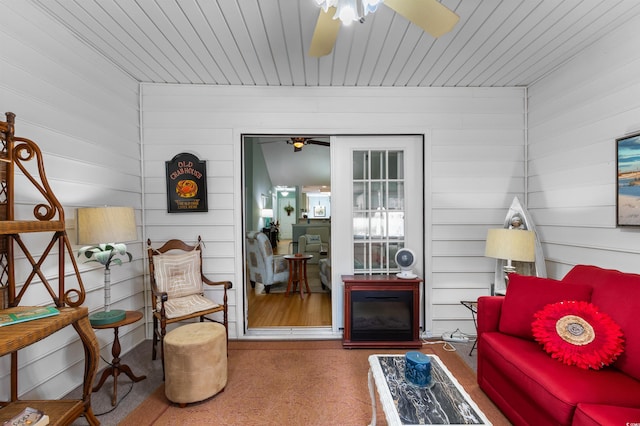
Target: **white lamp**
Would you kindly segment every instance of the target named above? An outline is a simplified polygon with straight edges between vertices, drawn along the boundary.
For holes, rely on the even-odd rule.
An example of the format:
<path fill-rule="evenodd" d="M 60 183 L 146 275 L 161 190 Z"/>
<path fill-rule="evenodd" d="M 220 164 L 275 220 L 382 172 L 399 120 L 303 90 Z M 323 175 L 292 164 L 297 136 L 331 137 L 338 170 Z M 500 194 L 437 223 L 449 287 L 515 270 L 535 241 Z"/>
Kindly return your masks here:
<path fill-rule="evenodd" d="M 511 261 L 531 262 L 535 262 L 535 232 L 527 230 L 499 228 L 499 229 L 489 229 L 487 234 L 485 252 L 485 256 L 493 258 L 506 260 L 507 264 L 504 266 L 505 280 L 508 280 L 508 273 L 516 272 Z"/>
<path fill-rule="evenodd" d="M 123 260 L 115 256 L 126 255 L 131 262 L 132 255 L 126 251 L 126 245 L 122 243 L 137 240 L 137 233 L 134 210 L 129 207 L 98 207 L 96 208 L 81 208 L 77 210 L 76 218 L 77 244 L 89 244 L 79 250 L 78 257 L 84 257 L 85 262 L 96 261 L 105 266 L 104 277 L 105 306 L 104 311 L 90 315 L 90 321 L 92 325 L 102 325 L 109 324 L 123 320 L 126 316 L 125 310 L 110 310 L 110 263 L 121 265 Z"/>

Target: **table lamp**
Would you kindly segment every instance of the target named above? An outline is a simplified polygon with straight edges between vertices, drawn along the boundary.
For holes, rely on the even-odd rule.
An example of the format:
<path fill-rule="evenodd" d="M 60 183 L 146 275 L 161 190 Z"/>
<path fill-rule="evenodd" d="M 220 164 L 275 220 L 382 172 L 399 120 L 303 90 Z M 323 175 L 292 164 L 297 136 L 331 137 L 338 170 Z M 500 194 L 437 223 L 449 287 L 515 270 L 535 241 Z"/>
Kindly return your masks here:
<path fill-rule="evenodd" d="M 110 310 L 110 265 L 114 263 L 121 266 L 122 261 L 118 256 L 126 255 L 131 263 L 132 255 L 126 251 L 126 246 L 123 242 L 133 241 L 137 239 L 137 233 L 134 210 L 129 207 L 97 207 L 95 208 L 81 208 L 77 210 L 76 219 L 77 243 L 87 245 L 79 250 L 78 257 L 84 258 L 85 262 L 95 261 L 104 265 L 104 311 L 91 314 L 89 318 L 92 325 L 102 325 L 114 323 L 123 320 L 127 313 L 123 310 Z"/>
<path fill-rule="evenodd" d="M 265 220 L 265 227 L 270 227 L 271 221 L 271 220 L 274 216 L 274 214 L 273 209 L 262 209 L 261 214 L 262 218 L 266 219 Z"/>
<path fill-rule="evenodd" d="M 484 256 L 508 261 L 504 267 L 506 285 L 508 283 L 508 274 L 515 272 L 516 268 L 512 265 L 512 261 L 531 262 L 535 262 L 535 235 L 534 231 L 515 229 L 498 228 L 500 229 L 489 229 L 487 234 L 485 252 Z"/>

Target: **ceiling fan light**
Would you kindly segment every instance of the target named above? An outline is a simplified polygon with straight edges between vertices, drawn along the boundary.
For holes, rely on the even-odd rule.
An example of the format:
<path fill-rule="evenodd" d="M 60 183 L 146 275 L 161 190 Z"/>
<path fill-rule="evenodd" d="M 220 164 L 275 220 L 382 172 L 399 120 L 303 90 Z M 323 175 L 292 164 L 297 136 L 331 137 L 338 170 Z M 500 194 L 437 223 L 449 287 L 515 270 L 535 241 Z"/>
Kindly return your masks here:
<path fill-rule="evenodd" d="M 356 0 L 340 0 L 336 8 L 336 13 L 334 19 L 338 18 L 344 25 L 348 25 L 352 22 L 360 20 L 361 17 L 358 12 L 357 7 Z"/>
<path fill-rule="evenodd" d="M 370 13 L 374 13 L 377 9 L 380 4 L 385 0 L 361 0 L 363 6 L 364 14 L 365 16 Z"/>

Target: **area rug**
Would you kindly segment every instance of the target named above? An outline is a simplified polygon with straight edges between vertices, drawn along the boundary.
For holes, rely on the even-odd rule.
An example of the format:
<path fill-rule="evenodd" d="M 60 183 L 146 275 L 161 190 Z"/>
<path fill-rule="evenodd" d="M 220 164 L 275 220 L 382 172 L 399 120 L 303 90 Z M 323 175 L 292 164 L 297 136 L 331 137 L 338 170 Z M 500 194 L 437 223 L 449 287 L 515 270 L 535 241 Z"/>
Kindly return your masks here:
<path fill-rule="evenodd" d="M 240 425 L 367 425 L 371 420 L 372 411 L 367 379 L 369 355 L 379 353 L 406 353 L 404 349 L 343 349 L 340 341 L 297 341 L 275 342 L 231 341 L 229 345 L 228 372 L 228 382 L 224 391 L 209 399 L 180 408 L 166 399 L 163 384 L 119 424 L 126 426 L 193 424 Z M 477 385 L 475 373 L 456 353 L 444 351 L 440 345 L 424 345 L 423 352 L 438 355 L 484 413 L 495 426 L 510 424 Z M 378 425 L 386 424 L 383 410 L 377 408 Z"/>
<path fill-rule="evenodd" d="M 307 277 L 311 294 L 312 293 L 328 293 L 330 289 L 323 289 L 322 286 L 319 273 L 319 266 L 315 264 L 311 264 L 307 266 Z M 287 288 L 287 282 L 282 283 L 276 283 L 271 285 L 270 294 L 276 294 L 285 293 Z M 266 294 L 266 290 L 262 290 L 262 294 Z"/>

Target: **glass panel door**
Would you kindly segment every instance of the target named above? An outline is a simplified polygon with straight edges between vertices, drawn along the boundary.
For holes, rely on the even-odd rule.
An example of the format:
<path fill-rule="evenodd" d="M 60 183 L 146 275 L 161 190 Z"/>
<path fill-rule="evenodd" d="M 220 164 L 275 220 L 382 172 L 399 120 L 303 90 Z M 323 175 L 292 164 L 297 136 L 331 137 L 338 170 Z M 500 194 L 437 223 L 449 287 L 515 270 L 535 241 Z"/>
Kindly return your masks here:
<path fill-rule="evenodd" d="M 405 215 L 404 208 L 404 152 L 396 150 L 354 150 L 352 155 L 353 159 L 353 238 L 354 274 L 377 273 L 389 273 L 398 270 L 395 260 L 395 253 L 404 246 L 405 227 L 404 222 Z"/>

